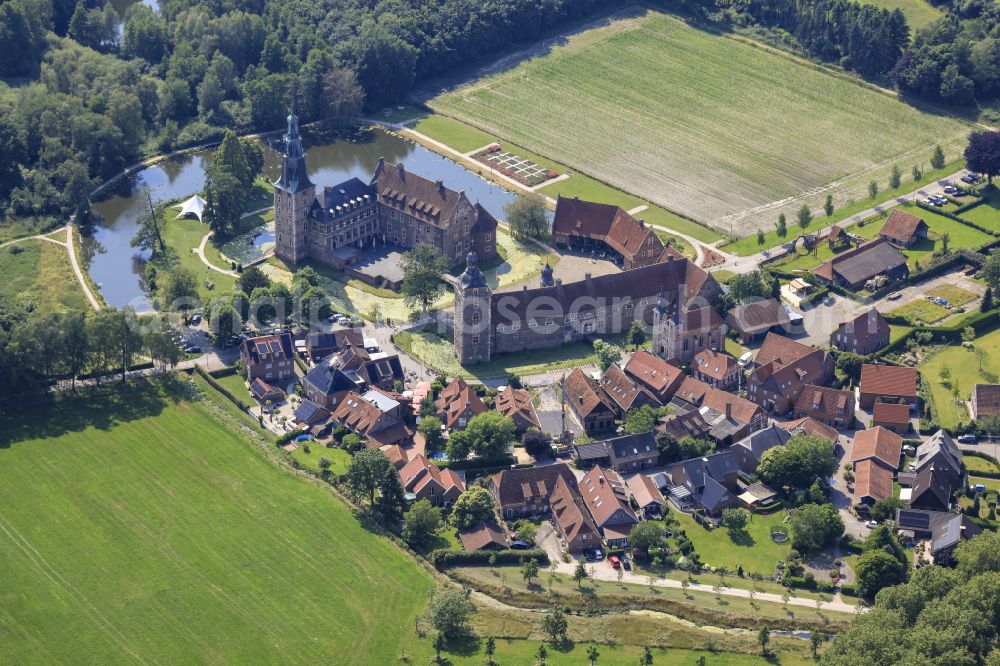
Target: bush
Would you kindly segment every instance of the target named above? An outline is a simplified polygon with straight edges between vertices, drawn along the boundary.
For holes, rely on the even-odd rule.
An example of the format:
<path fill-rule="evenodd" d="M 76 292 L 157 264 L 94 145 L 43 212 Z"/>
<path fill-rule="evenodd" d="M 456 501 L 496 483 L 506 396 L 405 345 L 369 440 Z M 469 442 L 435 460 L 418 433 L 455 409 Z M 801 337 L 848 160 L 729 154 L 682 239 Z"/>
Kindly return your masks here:
<path fill-rule="evenodd" d="M 305 433 L 305 431 L 301 429 L 296 429 L 279 436 L 276 441 L 276 446 L 281 446 L 291 441 L 295 438 Z"/>
<path fill-rule="evenodd" d="M 852 584 L 844 584 L 840 587 L 842 595 L 853 596 L 857 596 L 856 586 Z"/>
<path fill-rule="evenodd" d="M 542 565 L 548 565 L 549 561 L 546 551 L 541 549 L 521 550 L 487 551 L 481 550 L 471 551 L 444 549 L 439 549 L 432 552 L 428 557 L 429 561 L 436 567 L 440 569 L 457 566 L 490 564 L 491 558 L 495 558 L 494 562 L 498 565 L 519 565 L 529 560 L 533 560 Z"/>

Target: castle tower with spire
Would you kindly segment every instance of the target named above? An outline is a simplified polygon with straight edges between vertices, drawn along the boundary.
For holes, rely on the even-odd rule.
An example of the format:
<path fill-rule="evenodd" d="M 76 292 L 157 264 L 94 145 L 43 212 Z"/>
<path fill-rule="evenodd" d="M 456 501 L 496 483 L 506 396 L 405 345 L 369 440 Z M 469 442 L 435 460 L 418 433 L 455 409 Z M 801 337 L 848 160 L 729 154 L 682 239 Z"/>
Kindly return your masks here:
<path fill-rule="evenodd" d="M 653 314 L 653 335 L 652 340 L 654 353 L 666 359 L 681 358 L 681 342 L 684 337 L 684 318 L 680 303 L 678 294 L 675 292 L 672 302 L 669 302 L 661 289 Z"/>
<path fill-rule="evenodd" d="M 303 147 L 299 133 L 297 116 L 293 113 L 287 117 L 287 132 L 283 137 L 284 149 L 281 176 L 274 184 L 275 234 L 275 253 L 279 258 L 294 264 L 306 259 L 309 254 L 309 245 L 307 219 L 310 207 L 315 200 L 315 186 L 308 178 Z"/>
<path fill-rule="evenodd" d="M 455 299 L 454 326 L 454 342 L 456 353 L 461 364 L 467 365 L 491 361 L 493 328 L 492 321 L 492 291 L 478 265 L 478 257 L 472 250 L 467 257 L 467 267 L 457 280 Z"/>

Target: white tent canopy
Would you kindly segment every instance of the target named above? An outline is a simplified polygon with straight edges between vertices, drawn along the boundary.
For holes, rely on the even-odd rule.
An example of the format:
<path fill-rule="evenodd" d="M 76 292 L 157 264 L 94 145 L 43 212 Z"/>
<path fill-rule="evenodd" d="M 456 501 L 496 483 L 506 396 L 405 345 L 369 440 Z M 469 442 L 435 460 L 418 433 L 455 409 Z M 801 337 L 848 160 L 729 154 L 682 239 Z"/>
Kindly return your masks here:
<path fill-rule="evenodd" d="M 181 208 L 180 212 L 174 219 L 178 219 L 187 215 L 192 214 L 201 222 L 203 222 L 203 214 L 206 203 L 200 196 L 195 195 L 186 201 L 180 204 L 175 204 L 175 208 Z"/>

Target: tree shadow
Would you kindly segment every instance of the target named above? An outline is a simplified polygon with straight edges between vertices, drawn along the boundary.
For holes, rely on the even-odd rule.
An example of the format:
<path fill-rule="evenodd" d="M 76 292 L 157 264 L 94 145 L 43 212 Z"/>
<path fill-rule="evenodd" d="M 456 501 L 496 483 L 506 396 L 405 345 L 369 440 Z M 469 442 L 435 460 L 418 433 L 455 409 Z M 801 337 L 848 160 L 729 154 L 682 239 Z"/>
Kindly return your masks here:
<path fill-rule="evenodd" d="M 159 377 L 130 380 L 124 384 L 118 379 L 109 379 L 101 386 L 79 388 L 76 394 L 69 391 L 21 401 L 16 409 L 6 410 L 0 417 L 0 449 L 7 449 L 18 443 L 30 440 L 56 438 L 71 432 L 80 432 L 88 428 L 106 431 L 119 424 L 159 415 L 168 406 L 195 397 L 189 385 L 172 375 L 164 375 Z"/>
<path fill-rule="evenodd" d="M 469 657 L 474 655 L 481 651 L 483 647 L 483 642 L 481 638 L 472 634 L 451 638 L 447 640 L 445 647 L 448 653 L 458 656 L 465 657 Z"/>
<path fill-rule="evenodd" d="M 750 533 L 746 529 L 738 530 L 733 530 L 728 530 L 730 541 L 735 545 L 742 547 L 750 547 L 755 545 L 756 541 Z"/>
<path fill-rule="evenodd" d="M 566 654 L 574 650 L 576 645 L 575 641 L 571 640 L 568 636 L 563 636 L 554 641 L 549 641 L 549 644 L 555 651 Z"/>

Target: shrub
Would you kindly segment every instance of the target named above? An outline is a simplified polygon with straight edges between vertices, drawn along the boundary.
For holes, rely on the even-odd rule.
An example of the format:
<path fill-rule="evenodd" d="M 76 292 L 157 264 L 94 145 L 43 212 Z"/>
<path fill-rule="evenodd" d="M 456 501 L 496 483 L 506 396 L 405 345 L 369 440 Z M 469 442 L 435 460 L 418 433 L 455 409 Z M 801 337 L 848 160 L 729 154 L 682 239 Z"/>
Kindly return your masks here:
<path fill-rule="evenodd" d="M 549 562 L 547 552 L 541 549 L 521 550 L 508 550 L 492 552 L 479 550 L 473 551 L 438 549 L 431 553 L 428 558 L 437 568 L 441 569 L 455 566 L 488 564 L 505 565 L 519 565 L 529 560 L 533 560 L 546 566 Z"/>

